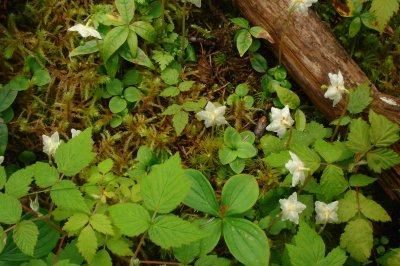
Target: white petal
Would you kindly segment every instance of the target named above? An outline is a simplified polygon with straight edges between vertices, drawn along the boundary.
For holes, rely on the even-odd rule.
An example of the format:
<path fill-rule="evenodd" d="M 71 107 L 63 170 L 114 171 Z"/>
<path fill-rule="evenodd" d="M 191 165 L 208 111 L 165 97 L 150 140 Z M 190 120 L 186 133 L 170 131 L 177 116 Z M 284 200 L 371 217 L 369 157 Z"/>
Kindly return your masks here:
<path fill-rule="evenodd" d="M 0 166 L 4 161 L 4 156 L 0 156 Z"/>
<path fill-rule="evenodd" d="M 214 112 L 216 108 L 214 104 L 212 102 L 208 102 L 205 108 L 205 111 L 212 112 Z"/>

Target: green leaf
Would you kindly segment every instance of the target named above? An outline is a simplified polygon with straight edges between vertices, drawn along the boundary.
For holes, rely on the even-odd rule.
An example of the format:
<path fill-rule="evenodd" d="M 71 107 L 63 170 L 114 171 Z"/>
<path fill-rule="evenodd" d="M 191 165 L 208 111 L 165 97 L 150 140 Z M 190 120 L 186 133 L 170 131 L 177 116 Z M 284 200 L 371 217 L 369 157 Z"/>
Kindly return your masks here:
<path fill-rule="evenodd" d="M 252 37 L 250 33 L 247 29 L 241 29 L 237 31 L 237 35 L 236 44 L 240 56 L 241 58 L 250 47 L 252 43 Z"/>
<path fill-rule="evenodd" d="M 93 229 L 97 231 L 98 232 L 109 235 L 114 235 L 114 233 L 113 228 L 112 228 L 110 219 L 105 215 L 103 214 L 93 214 L 90 218 L 89 222 Z"/>
<path fill-rule="evenodd" d="M 379 148 L 379 149 L 374 150 L 367 153 L 367 157 L 368 167 L 372 170 L 377 173 L 381 173 L 382 171 L 390 168 L 400 163 L 400 155 L 394 151 L 390 149 L 383 148 Z"/>
<path fill-rule="evenodd" d="M 384 254 L 384 256 L 378 258 L 377 261 L 380 264 L 378 265 L 387 266 L 393 266 L 400 265 L 400 248 L 394 248 Z"/>
<path fill-rule="evenodd" d="M 7 175 L 4 167 L 2 166 L 0 166 L 0 190 L 2 190 L 6 182 Z"/>
<path fill-rule="evenodd" d="M 346 252 L 342 249 L 339 247 L 338 247 L 334 249 L 329 253 L 327 255 L 318 265 L 319 266 L 323 266 L 327 265 L 332 266 L 340 266 L 344 265 L 347 259 Z"/>
<path fill-rule="evenodd" d="M 173 104 L 169 106 L 168 105 L 167 109 L 164 110 L 162 114 L 163 115 L 170 115 L 175 114 L 181 110 L 182 108 L 182 106 L 181 105 Z"/>
<path fill-rule="evenodd" d="M 0 112 L 2 112 L 12 105 L 11 104 L 14 102 L 14 101 L 18 93 L 18 91 L 11 89 L 11 87 L 7 85 L 5 86 L 0 88 Z"/>
<path fill-rule="evenodd" d="M 143 93 L 138 89 L 134 87 L 129 87 L 124 90 L 124 96 L 126 101 L 131 102 L 137 102 L 143 97 Z"/>
<path fill-rule="evenodd" d="M 160 93 L 161 98 L 162 97 L 173 97 L 179 95 L 179 89 L 175 86 L 170 86 L 166 88 Z"/>
<path fill-rule="evenodd" d="M 377 180 L 377 178 L 373 178 L 362 174 L 355 174 L 351 176 L 349 180 L 349 185 L 355 187 L 361 187 L 366 186 L 370 184 L 371 184 Z"/>
<path fill-rule="evenodd" d="M 176 85 L 179 81 L 179 72 L 177 69 L 170 67 L 166 67 L 161 73 L 161 78 L 166 84 L 171 85 Z"/>
<path fill-rule="evenodd" d="M 218 255 L 208 255 L 200 257 L 194 264 L 196 266 L 217 266 L 215 265 L 222 266 L 229 266 L 231 265 L 231 261 L 225 258 L 219 257 L 216 256 Z"/>
<path fill-rule="evenodd" d="M 112 79 L 106 83 L 106 89 L 109 94 L 114 96 L 115 95 L 121 95 L 123 91 L 123 83 L 118 79 Z"/>
<path fill-rule="evenodd" d="M 191 186 L 189 192 L 186 196 L 183 201 L 184 204 L 196 210 L 213 215 L 214 216 L 218 216 L 219 209 L 219 205 L 213 189 L 211 185 L 205 176 L 199 171 L 191 169 L 187 169 L 189 170 L 185 170 L 185 173 L 191 182 Z"/>
<path fill-rule="evenodd" d="M 239 174 L 244 170 L 245 166 L 245 160 L 240 158 L 236 158 L 235 160 L 230 163 L 229 164 L 232 170 L 237 174 Z"/>
<path fill-rule="evenodd" d="M 246 141 L 242 141 L 236 144 L 237 151 L 236 149 L 236 152 L 238 157 L 241 158 L 250 158 L 255 156 L 256 155 L 257 155 L 258 150 L 250 143 Z"/>
<path fill-rule="evenodd" d="M 371 5 L 370 12 L 371 12 L 375 15 L 377 24 L 376 26 L 378 30 L 382 33 L 384 30 L 391 17 L 395 14 L 396 14 L 399 9 L 399 4 L 398 0 L 373 0 Z"/>
<path fill-rule="evenodd" d="M 173 61 L 174 61 L 174 56 L 173 56 L 169 53 L 164 51 L 154 50 L 153 52 L 152 59 L 157 62 L 160 66 L 160 69 L 163 70 Z"/>
<path fill-rule="evenodd" d="M 350 150 L 351 150 L 356 153 L 360 153 L 368 151 L 371 147 L 370 134 L 370 127 L 367 122 L 365 122 L 362 118 L 358 118 L 358 119 L 352 121 L 350 125 L 350 132 L 348 135 L 348 140 L 346 144 Z"/>
<path fill-rule="evenodd" d="M 99 48 L 98 43 L 100 44 L 103 42 L 99 41 L 94 40 L 86 42 L 84 45 L 79 46 L 74 49 L 69 53 L 69 57 L 71 57 L 81 55 L 91 54 L 99 51 L 98 46 Z"/>
<path fill-rule="evenodd" d="M 218 156 L 221 163 L 224 165 L 228 164 L 234 161 L 237 157 L 237 151 L 231 149 L 225 146 L 223 146 L 218 152 Z"/>
<path fill-rule="evenodd" d="M 376 113 L 372 110 L 370 110 L 369 115 L 369 121 L 371 125 L 370 134 L 371 138 L 371 142 L 377 147 L 386 147 L 398 141 L 400 137 L 399 138 L 400 127 L 398 124 L 394 123 L 389 120 L 384 116 Z"/>
<path fill-rule="evenodd" d="M 248 20 L 247 20 L 243 18 L 239 17 L 237 18 L 231 18 L 230 21 L 236 25 L 240 27 L 245 29 L 249 28 L 249 24 Z"/>
<path fill-rule="evenodd" d="M 245 219 L 229 217 L 225 217 L 223 221 L 223 233 L 225 241 L 231 254 L 239 261 L 245 265 L 252 266 L 268 266 L 270 254 L 268 240 L 265 234 L 257 225 Z"/>
<path fill-rule="evenodd" d="M 277 153 L 285 149 L 285 147 L 283 143 L 278 137 L 271 135 L 264 135 L 260 140 L 261 147 L 265 156 L 268 156 L 273 153 Z"/>
<path fill-rule="evenodd" d="M 313 150 L 307 147 L 302 145 L 297 144 L 295 145 L 290 145 L 290 150 L 296 154 L 301 160 L 304 164 L 306 168 L 309 168 L 311 172 L 314 172 L 319 168 L 320 164 L 320 158 L 317 153 Z"/>
<path fill-rule="evenodd" d="M 346 147 L 343 147 L 339 145 L 336 144 L 339 142 L 329 143 L 328 143 L 321 139 L 319 139 L 315 142 L 314 147 L 315 149 L 327 163 L 332 163 L 338 161 L 342 158 L 343 153 L 346 152 Z"/>
<path fill-rule="evenodd" d="M 82 211 L 89 214 L 89 210 L 81 194 L 81 193 L 73 182 L 69 180 L 62 180 L 51 188 L 50 195 L 55 204 L 59 207 L 66 210 L 77 211 Z M 77 137 L 73 138 L 74 139 L 80 136 L 81 132 Z"/>
<path fill-rule="evenodd" d="M 5 185 L 5 192 L 9 195 L 13 196 L 16 198 L 20 198 L 26 195 L 30 189 L 30 185 L 32 181 L 33 174 L 31 166 L 26 168 L 22 169 L 15 172 L 9 177 L 7 182 Z"/>
<path fill-rule="evenodd" d="M 361 18 L 359 17 L 355 17 L 350 24 L 349 29 L 349 37 L 352 38 L 357 35 L 361 28 Z"/>
<path fill-rule="evenodd" d="M 129 27 L 127 26 L 118 26 L 109 31 L 105 37 L 103 44 L 103 59 L 105 62 L 121 47 L 123 43 L 127 40 L 129 32 Z"/>
<path fill-rule="evenodd" d="M 187 113 L 183 111 L 179 111 L 174 115 L 172 120 L 174 129 L 175 129 L 176 135 L 179 136 L 182 132 L 188 123 L 188 115 Z"/>
<path fill-rule="evenodd" d="M 260 73 L 264 73 L 268 70 L 268 66 L 267 61 L 261 54 L 257 53 L 253 53 L 250 59 L 250 62 L 254 70 Z"/>
<path fill-rule="evenodd" d="M 221 200 L 221 205 L 227 209 L 225 213 L 226 216 L 232 216 L 230 215 L 240 214 L 246 211 L 252 207 L 256 202 L 258 198 L 259 192 L 258 184 L 254 176 L 250 175 L 240 174 L 242 175 L 236 175 L 230 178 L 225 184 L 222 190 Z"/>
<path fill-rule="evenodd" d="M 149 228 L 151 219 L 149 214 L 147 210 L 140 205 L 131 203 L 120 203 L 114 205 L 109 208 L 109 213 L 114 225 L 118 228 L 123 235 L 131 236 L 136 236 L 144 232 Z"/>
<path fill-rule="evenodd" d="M 358 219 L 351 221 L 346 225 L 345 230 L 340 239 L 340 247 L 345 248 L 349 252 L 351 257 L 360 262 L 366 262 L 371 254 L 371 250 L 373 246 L 373 234 L 372 227 L 368 221 L 359 217 Z"/>
<path fill-rule="evenodd" d="M 116 53 L 115 53 L 110 56 L 110 57 L 105 63 L 104 65 L 108 76 L 111 78 L 115 78 L 117 72 L 120 67 L 120 59 L 118 54 Z"/>
<path fill-rule="evenodd" d="M 50 75 L 48 71 L 43 69 L 38 69 L 40 70 L 36 70 L 33 75 L 31 81 L 34 85 L 39 86 L 43 86 L 49 83 L 50 83 L 51 79 Z"/>
<path fill-rule="evenodd" d="M 346 222 L 348 221 L 355 216 L 358 211 L 357 201 L 356 196 L 356 192 L 351 190 L 350 190 L 345 194 L 343 199 L 339 200 L 339 205 L 337 213 L 340 222 Z"/>
<path fill-rule="evenodd" d="M 348 111 L 353 114 L 361 113 L 364 109 L 366 109 L 373 99 L 370 95 L 370 88 L 368 84 L 369 83 L 364 83 L 356 88 L 356 89 L 350 91 L 349 96 L 349 102 L 347 108 Z"/>
<path fill-rule="evenodd" d="M 170 157 L 167 161 L 160 165 L 153 166 L 152 170 L 149 175 L 142 178 L 141 191 L 145 206 L 150 210 L 159 212 L 160 213 L 168 213 L 177 207 L 182 201 L 190 190 L 191 183 L 182 168 L 180 158 L 178 154 L 173 155 L 175 156 Z"/>
<path fill-rule="evenodd" d="M 83 213 L 76 213 L 69 217 L 68 221 L 64 224 L 63 229 L 64 230 L 68 232 L 73 233 L 79 230 L 85 226 L 88 223 L 89 219 L 88 215 L 87 215 Z"/>
<path fill-rule="evenodd" d="M 112 170 L 112 168 L 114 164 L 112 159 L 109 158 L 99 163 L 97 167 L 98 167 L 98 170 L 103 174 L 105 174 Z"/>
<path fill-rule="evenodd" d="M 57 149 L 55 156 L 55 161 L 57 164 L 58 171 L 68 176 L 72 176 L 77 174 L 83 169 L 88 166 L 95 156 L 96 154 L 92 152 L 92 148 L 93 142 L 91 138 L 91 134 L 92 132 L 91 128 L 88 128 L 75 137 L 71 139 L 66 143 L 62 142 Z"/>
<path fill-rule="evenodd" d="M 280 167 L 284 167 L 287 162 L 291 159 L 289 152 L 286 150 L 285 150 L 278 153 L 273 153 L 266 157 L 265 160 L 266 164 L 271 167 L 276 168 Z"/>
<path fill-rule="evenodd" d="M 48 163 L 38 162 L 33 165 L 32 164 L 32 169 L 36 185 L 37 185 L 42 188 L 45 188 L 53 185 L 57 182 L 59 178 L 59 174 L 56 168 L 50 166 Z"/>
<path fill-rule="evenodd" d="M 225 130 L 224 135 L 224 141 L 227 146 L 231 148 L 236 148 L 237 143 L 240 143 L 241 139 L 241 135 L 233 128 L 231 127 L 229 127 Z"/>
<path fill-rule="evenodd" d="M 148 232 L 150 239 L 156 244 L 165 249 L 172 247 L 178 247 L 182 245 L 190 243 L 200 239 L 207 235 L 197 227 L 189 222 L 182 219 L 176 216 L 172 215 L 164 215 L 156 217 Z"/>
<path fill-rule="evenodd" d="M 102 250 L 98 251 L 89 264 L 91 266 L 100 266 L 98 265 L 105 266 L 111 266 L 113 265 L 112 260 L 109 254 L 105 249 L 100 249 Z"/>
<path fill-rule="evenodd" d="M 110 101 L 109 104 L 109 108 L 111 112 L 115 113 L 119 113 L 123 111 L 127 107 L 127 103 L 125 99 L 124 99 L 119 96 L 113 96 Z"/>
<path fill-rule="evenodd" d="M 304 113 L 299 109 L 297 109 L 295 113 L 295 121 L 296 129 L 299 131 L 304 131 L 306 126 L 306 118 Z"/>
<path fill-rule="evenodd" d="M 22 212 L 22 208 L 21 204 L 18 200 L 11 196 L 7 194 L 0 193 L 0 223 L 7 224 L 14 224 L 16 223 L 20 220 Z"/>
<path fill-rule="evenodd" d="M 135 1 L 133 0 L 116 0 L 115 3 L 117 9 L 119 13 L 127 25 L 133 19 L 135 10 Z"/>
<path fill-rule="evenodd" d="M 141 83 L 143 79 L 142 75 L 141 74 L 138 70 L 134 69 L 131 69 L 126 72 L 123 77 L 123 81 L 122 79 L 124 85 L 127 86 L 137 85 Z"/>
<path fill-rule="evenodd" d="M 25 254 L 33 256 L 35 247 L 38 239 L 39 233 L 38 227 L 31 221 L 29 220 L 24 220 L 17 224 L 13 231 L 13 239 L 15 243 L 21 251 Z"/>
<path fill-rule="evenodd" d="M 129 50 L 129 48 L 127 45 L 125 48 L 123 45 L 119 52 L 119 55 L 126 60 L 132 63 L 144 66 L 150 68 L 150 69 L 154 69 L 154 66 L 151 61 L 143 50 L 138 47 L 137 50 L 136 56 L 133 56 Z"/>
<path fill-rule="evenodd" d="M 136 33 L 138 35 L 147 41 L 151 43 L 155 42 L 157 35 L 157 34 L 154 28 L 150 23 L 143 21 L 136 21 L 129 27 L 132 27 Z"/>
<path fill-rule="evenodd" d="M 28 89 L 29 87 L 29 82 L 28 78 L 27 78 L 23 76 L 16 76 L 8 83 L 8 87 L 9 86 L 11 90 L 20 91 L 24 91 Z"/>
<path fill-rule="evenodd" d="M 119 237 L 117 238 L 111 238 L 107 239 L 106 245 L 109 250 L 114 254 L 120 256 L 132 256 L 133 254 L 132 250 L 129 247 L 131 243 L 128 239 Z"/>
<path fill-rule="evenodd" d="M 263 28 L 259 26 L 254 26 L 249 29 L 250 34 L 255 37 L 255 38 L 268 40 L 270 43 L 274 43 L 274 41 L 270 34 Z"/>
<path fill-rule="evenodd" d="M 195 83 L 195 81 L 184 81 L 180 83 L 178 87 L 180 91 L 185 92 L 185 91 L 189 91 L 193 86 Z"/>
<path fill-rule="evenodd" d="M 280 101 L 283 105 L 288 105 L 290 109 L 296 109 L 300 104 L 300 99 L 297 95 L 297 94 L 290 90 L 285 88 L 278 85 L 279 86 L 275 86 L 275 89 L 278 97 Z"/>
<path fill-rule="evenodd" d="M 0 154 L 4 154 L 5 151 L 8 143 L 8 129 L 5 123 L 0 123 Z M 0 102 L 0 107 L 1 105 L 1 100 Z M 1 94 L 1 90 L 0 89 L 0 94 Z M 1 98 L 1 95 L 0 96 Z"/>
<path fill-rule="evenodd" d="M 391 219 L 387 212 L 376 202 L 370 199 L 366 198 L 362 195 L 360 195 L 360 201 L 361 211 L 365 216 L 371 220 L 376 221 L 385 222 L 389 222 L 392 220 Z"/>
<path fill-rule="evenodd" d="M 0 254 L 2 253 L 7 242 L 7 233 L 5 233 L 3 228 L 0 225 Z"/>
<path fill-rule="evenodd" d="M 87 261 L 91 261 L 96 253 L 97 247 L 98 242 L 97 241 L 96 235 L 93 229 L 88 225 L 81 232 L 78 237 L 78 240 L 76 246 L 77 246 L 79 251 L 82 255 Z"/>

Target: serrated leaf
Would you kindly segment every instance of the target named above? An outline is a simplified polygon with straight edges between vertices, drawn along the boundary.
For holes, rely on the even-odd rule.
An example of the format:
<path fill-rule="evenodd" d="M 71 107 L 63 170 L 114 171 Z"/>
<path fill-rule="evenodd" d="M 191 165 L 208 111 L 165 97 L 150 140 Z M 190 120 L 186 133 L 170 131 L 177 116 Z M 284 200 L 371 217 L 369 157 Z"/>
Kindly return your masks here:
<path fill-rule="evenodd" d="M 314 147 L 315 149 L 327 163 L 332 163 L 338 161 L 342 156 L 343 151 L 341 147 L 339 145 L 335 145 L 335 143 L 328 143 L 321 139 L 319 139 L 315 142 Z"/>
<path fill-rule="evenodd" d="M 160 165 L 153 166 L 152 170 L 149 175 L 142 178 L 141 191 L 145 206 L 150 210 L 156 211 L 160 213 L 168 213 L 178 206 L 189 192 L 191 183 L 182 168 L 180 158 L 178 154 L 176 154 Z"/>
<path fill-rule="evenodd" d="M 102 249 L 98 251 L 90 262 L 89 265 L 92 266 L 112 266 L 113 264 L 111 258 L 109 254 L 105 249 Z"/>
<path fill-rule="evenodd" d="M 394 248 L 389 251 L 386 252 L 383 256 L 378 258 L 377 261 L 380 265 L 385 266 L 393 266 L 400 265 L 400 248 Z"/>
<path fill-rule="evenodd" d="M 283 105 L 288 105 L 290 109 L 296 109 L 300 104 L 300 99 L 297 94 L 290 90 L 280 86 L 275 86 L 275 90 L 280 101 Z"/>
<path fill-rule="evenodd" d="M 398 164 L 400 164 L 400 155 L 394 151 L 390 149 L 383 148 L 379 148 L 379 149 L 374 150 L 367 153 L 367 157 L 368 167 L 377 173 L 381 173 L 382 171 L 390 168 Z"/>
<path fill-rule="evenodd" d="M 160 67 L 161 70 L 163 70 L 174 60 L 174 56 L 167 52 L 156 50 L 153 51 L 152 59 L 158 63 Z"/>
<path fill-rule="evenodd" d="M 161 73 L 161 78 L 166 84 L 171 85 L 176 85 L 179 81 L 179 71 L 176 69 L 172 67 L 166 67 Z"/>
<path fill-rule="evenodd" d="M 131 256 L 134 254 L 133 253 L 129 246 L 130 246 L 130 242 L 128 239 L 124 238 L 109 238 L 111 239 L 107 239 L 106 245 L 109 250 L 114 254 L 120 256 Z"/>
<path fill-rule="evenodd" d="M 116 0 L 115 3 L 117 9 L 119 13 L 127 25 L 129 23 L 133 18 L 135 10 L 135 1 L 133 0 Z"/>
<path fill-rule="evenodd" d="M 349 179 L 349 185 L 355 187 L 361 187 L 366 186 L 370 184 L 371 184 L 377 180 L 377 178 L 373 178 L 362 174 L 353 174 Z"/>
<path fill-rule="evenodd" d="M 137 50 L 136 56 L 134 56 L 132 55 L 128 46 L 123 45 L 120 50 L 119 53 L 120 56 L 124 59 L 132 63 L 140 65 L 147 67 L 151 69 L 154 69 L 154 66 L 151 61 L 147 55 L 143 50 L 138 47 Z"/>
<path fill-rule="evenodd" d="M 242 213 L 246 211 L 252 207 L 258 199 L 259 191 L 258 184 L 254 177 L 255 176 L 240 174 L 242 175 L 236 175 L 230 178 L 225 184 L 222 190 L 221 201 L 222 206 L 226 208 L 225 216 L 229 216 Z"/>
<path fill-rule="evenodd" d="M 110 216 L 112 220 L 114 225 L 119 229 L 122 234 L 129 236 L 136 236 L 144 232 L 149 228 L 151 219 L 149 214 L 147 210 L 140 205 L 131 203 L 120 203 L 110 207 L 109 210 Z"/>
<path fill-rule="evenodd" d="M 182 106 L 181 105 L 173 104 L 169 106 L 168 106 L 166 110 L 163 111 L 162 115 L 170 115 L 175 114 L 181 110 L 182 108 Z"/>
<path fill-rule="evenodd" d="M 184 81 L 180 83 L 178 87 L 180 91 L 184 91 L 182 92 L 188 91 L 192 88 L 195 83 L 195 81 Z"/>
<path fill-rule="evenodd" d="M 371 125 L 370 134 L 371 138 L 371 142 L 377 147 L 386 147 L 398 141 L 400 138 L 399 134 L 400 130 L 400 126 L 398 124 L 394 123 L 389 120 L 384 116 L 376 113 L 372 110 L 370 110 L 369 115 L 369 121 Z"/>
<path fill-rule="evenodd" d="M 178 247 L 182 245 L 190 243 L 200 239 L 207 235 L 197 227 L 189 222 L 182 219 L 176 216 L 172 215 L 163 215 L 155 218 L 154 222 L 150 227 L 148 232 L 151 240 L 156 244 L 165 249 L 172 247 Z"/>
<path fill-rule="evenodd" d="M 93 142 L 91 138 L 92 130 L 89 128 L 83 131 L 75 137 L 71 139 L 66 143 L 62 142 L 56 150 L 55 159 L 57 166 L 59 172 L 64 174 L 67 176 L 72 176 L 78 174 L 83 168 L 87 167 L 94 158 L 96 154 L 92 152 L 92 148 Z"/>
<path fill-rule="evenodd" d="M 231 254 L 239 261 L 245 265 L 252 266 L 264 266 L 268 265 L 270 255 L 268 239 L 263 231 L 255 224 L 247 220 L 239 218 L 227 217 L 223 221 L 223 233 L 225 241 Z"/>
<path fill-rule="evenodd" d="M 37 185 L 42 188 L 45 188 L 53 185 L 58 181 L 59 175 L 57 169 L 51 166 L 48 163 L 38 162 L 33 165 L 32 164 L 32 169 L 36 185 Z"/>
<path fill-rule="evenodd" d="M 295 145 L 290 145 L 290 150 L 296 154 L 301 160 L 304 164 L 306 168 L 309 168 L 312 173 L 316 171 L 319 168 L 321 159 L 320 158 L 318 154 L 313 150 L 307 147 L 302 145 L 297 144 Z"/>
<path fill-rule="evenodd" d="M 99 51 L 98 46 L 99 48 L 98 43 L 102 45 L 102 41 L 98 40 L 99 41 L 94 40 L 86 42 L 84 45 L 79 46 L 74 49 L 69 53 L 69 57 L 71 57 L 81 55 L 91 54 Z"/>
<path fill-rule="evenodd" d="M 378 30 L 382 33 L 387 24 L 392 16 L 399 10 L 399 4 L 398 0 L 373 0 L 371 5 L 370 12 L 374 14 L 376 18 L 377 25 L 376 25 Z"/>
<path fill-rule="evenodd" d="M 64 230 L 71 233 L 75 232 L 79 230 L 85 226 L 88 223 L 89 219 L 88 215 L 87 215 L 83 213 L 75 213 L 75 214 L 70 217 L 69 217 L 68 221 L 64 224 L 63 229 Z"/>
<path fill-rule="evenodd" d="M 357 119 L 352 121 L 350 125 L 350 132 L 348 135 L 348 140 L 346 143 L 349 149 L 356 153 L 366 152 L 367 151 L 371 148 L 371 144 L 369 130 L 370 132 L 370 127 L 367 122 L 360 118 Z"/>
<path fill-rule="evenodd" d="M 98 232 L 109 235 L 114 235 L 114 233 L 113 228 L 112 228 L 110 219 L 105 215 L 103 214 L 93 214 L 90 218 L 89 222 L 93 229 L 97 231 Z"/>
<path fill-rule="evenodd" d="M 77 246 L 79 251 L 82 255 L 87 261 L 91 261 L 96 253 L 97 247 L 97 240 L 96 235 L 93 229 L 88 225 L 83 229 L 79 235 L 78 240 L 76 246 Z"/>
<path fill-rule="evenodd" d="M 24 220 L 17 224 L 13 231 L 13 239 L 15 243 L 21 251 L 25 254 L 33 256 L 34 251 L 38 238 L 39 232 L 38 228 L 32 221 L 28 220 Z"/>
<path fill-rule="evenodd" d="M 188 115 L 187 113 L 183 111 L 179 111 L 174 115 L 172 120 L 174 129 L 175 129 L 176 135 L 179 136 L 182 132 L 188 123 Z"/>
<path fill-rule="evenodd" d="M 191 169 L 189 169 L 184 172 L 191 182 L 191 186 L 189 192 L 186 196 L 183 201 L 184 204 L 192 208 L 200 211 L 206 213 L 210 214 L 214 216 L 218 216 L 219 209 L 219 205 L 213 189 L 211 185 L 205 176 L 201 172 Z"/>
<path fill-rule="evenodd" d="M 252 37 L 250 33 L 247 29 L 241 29 L 237 31 L 236 46 L 239 52 L 241 58 L 250 47 L 252 43 Z"/>
<path fill-rule="evenodd" d="M 346 252 L 342 249 L 340 247 L 336 247 L 338 248 L 334 248 L 331 252 L 330 251 L 327 255 L 318 265 L 319 266 L 323 266 L 327 265 L 332 266 L 343 266 L 345 263 L 347 259 Z"/>
<path fill-rule="evenodd" d="M 266 157 L 265 160 L 266 164 L 273 168 L 282 167 L 291 159 L 289 152 L 286 150 L 285 150 L 278 153 L 273 153 Z"/>
<path fill-rule="evenodd" d="M 166 88 L 162 91 L 161 90 L 160 96 L 163 97 L 171 97 L 179 95 L 179 89 L 175 86 L 170 86 Z"/>
<path fill-rule="evenodd" d="M 77 211 L 82 211 L 89 214 L 89 210 L 81 194 L 81 193 L 73 182 L 69 180 L 61 180 L 60 182 L 54 185 L 51 189 L 50 194 L 51 198 L 56 205 L 61 208 L 66 210 Z"/>
<path fill-rule="evenodd" d="M 373 246 L 373 234 L 372 228 L 368 221 L 359 217 L 358 219 L 351 221 L 346 225 L 345 230 L 340 239 L 340 246 L 345 249 L 350 253 L 351 257 L 355 259 L 360 262 L 366 262 L 371 254 L 371 250 Z"/>
<path fill-rule="evenodd" d="M 318 193 L 320 197 L 324 199 L 324 201 L 329 202 L 337 196 L 345 191 L 348 187 L 348 183 L 344 177 L 344 174 L 342 169 L 338 167 L 332 165 L 328 165 L 324 170 L 321 178 L 320 185 L 318 188 Z"/>
<path fill-rule="evenodd" d="M 374 221 L 387 222 L 391 221 L 391 219 L 387 212 L 376 202 L 370 199 L 365 198 L 363 195 L 359 195 L 359 199 L 361 208 L 361 212 L 368 218 Z"/>
<path fill-rule="evenodd" d="M 127 26 L 119 26 L 110 30 L 105 37 L 103 44 L 103 60 L 106 62 L 123 44 L 127 39 L 129 32 L 129 27 Z"/>
<path fill-rule="evenodd" d="M 276 153 L 281 151 L 285 149 L 284 143 L 277 137 L 272 135 L 264 135 L 260 140 L 261 147 L 265 156 L 267 156 L 273 153 Z"/>
<path fill-rule="evenodd" d="M 9 195 L 16 197 L 14 198 L 19 198 L 25 196 L 28 192 L 30 188 L 30 185 L 32 181 L 33 174 L 31 166 L 26 168 L 22 169 L 15 172 L 10 176 L 5 185 L 5 192 Z"/>
<path fill-rule="evenodd" d="M 350 91 L 349 96 L 349 102 L 347 106 L 347 109 L 350 113 L 355 114 L 360 113 L 365 109 L 366 109 L 373 99 L 370 95 L 370 88 L 368 84 L 364 83 L 356 88 L 356 89 Z"/>
<path fill-rule="evenodd" d="M 22 207 L 20 202 L 15 198 L 7 194 L 0 193 L 0 223 L 7 224 L 13 224 L 17 223 L 20 219 L 22 214 Z"/>

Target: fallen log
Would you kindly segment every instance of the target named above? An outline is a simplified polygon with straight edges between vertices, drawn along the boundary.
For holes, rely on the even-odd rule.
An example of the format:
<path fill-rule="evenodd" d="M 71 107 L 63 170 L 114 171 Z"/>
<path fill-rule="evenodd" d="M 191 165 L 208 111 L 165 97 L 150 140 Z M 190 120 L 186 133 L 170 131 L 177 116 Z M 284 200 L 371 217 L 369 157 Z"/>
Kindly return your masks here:
<path fill-rule="evenodd" d="M 334 109 L 331 100 L 324 98 L 324 91 L 320 88 L 324 84 L 330 84 L 328 73 L 336 73 L 340 70 L 344 76 L 346 88 L 353 88 L 366 82 L 370 85 L 373 101 L 370 106 L 374 111 L 385 116 L 400 125 L 400 99 L 380 92 L 369 80 L 366 75 L 352 59 L 338 42 L 327 25 L 322 22 L 316 13 L 309 9 L 308 16 L 303 16 L 297 12 L 292 13 L 281 48 L 282 62 L 295 81 L 299 84 L 316 107 L 330 120 L 338 118 L 345 107 L 343 99 Z M 260 26 L 266 29 L 276 42 L 268 46 L 277 56 L 281 39 L 288 16 L 290 0 L 237 0 L 236 4 L 244 15 L 252 24 Z M 382 174 L 379 182 L 390 198 L 400 202 L 400 165 Z M 400 145 L 396 144 L 395 150 L 400 151 Z"/>

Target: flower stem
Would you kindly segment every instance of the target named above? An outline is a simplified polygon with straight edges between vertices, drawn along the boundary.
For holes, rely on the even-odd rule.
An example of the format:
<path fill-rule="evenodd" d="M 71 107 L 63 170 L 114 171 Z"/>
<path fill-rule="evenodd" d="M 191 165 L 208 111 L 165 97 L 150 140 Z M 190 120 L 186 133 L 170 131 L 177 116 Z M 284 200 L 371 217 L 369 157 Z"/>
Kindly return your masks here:
<path fill-rule="evenodd" d="M 285 148 L 288 149 L 289 147 L 289 145 L 291 141 L 293 133 L 293 127 L 290 127 L 289 136 L 287 141 L 285 145 Z"/>
<path fill-rule="evenodd" d="M 318 232 L 318 235 L 320 235 L 325 228 L 327 224 L 327 220 L 323 225 Z"/>
<path fill-rule="evenodd" d="M 338 120 L 338 122 L 335 127 L 334 132 L 331 137 L 330 142 L 333 142 L 337 135 L 342 121 L 347 111 L 347 109 L 349 102 L 349 97 L 347 93 L 345 96 L 345 105 L 340 116 Z"/>
<path fill-rule="evenodd" d="M 275 224 L 282 215 L 283 213 L 281 212 L 275 216 L 271 223 L 268 227 L 266 231 L 269 232 L 274 224 Z"/>

